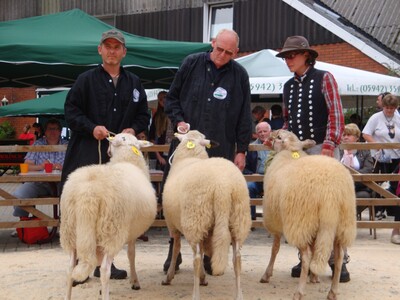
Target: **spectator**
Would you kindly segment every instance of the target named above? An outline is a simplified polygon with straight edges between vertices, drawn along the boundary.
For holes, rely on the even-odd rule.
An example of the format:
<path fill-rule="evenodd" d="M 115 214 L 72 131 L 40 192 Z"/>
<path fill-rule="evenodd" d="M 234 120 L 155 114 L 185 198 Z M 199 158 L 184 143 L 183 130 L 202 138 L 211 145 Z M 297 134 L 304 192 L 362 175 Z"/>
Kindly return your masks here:
<path fill-rule="evenodd" d="M 61 183 L 64 184 L 69 174 L 78 168 L 92 164 L 101 164 L 110 161 L 107 154 L 108 144 L 106 139 L 110 134 L 123 132 L 135 135 L 148 128 L 150 116 L 148 110 L 146 93 L 139 78 L 121 66 L 122 59 L 126 56 L 127 50 L 123 34 L 115 29 L 112 29 L 103 33 L 97 50 L 102 59 L 102 64 L 83 73 L 77 79 L 67 95 L 65 105 L 65 119 L 72 133 L 68 146 L 65 159 L 65 167 L 62 173 Z M 126 270 L 119 270 L 112 263 L 110 279 L 124 279 L 128 276 Z M 96 266 L 94 277 L 100 277 L 100 268 Z M 73 286 L 87 281 L 88 278 L 81 282 L 74 282 Z"/>
<path fill-rule="evenodd" d="M 399 105 L 399 100 L 396 96 L 389 94 L 382 98 L 382 110 L 372 115 L 367 122 L 363 130 L 363 136 L 366 142 L 373 143 L 373 142 L 384 143 L 400 143 L 400 114 L 397 113 L 397 109 Z M 374 173 L 393 173 L 400 162 L 400 149 L 382 149 L 378 150 L 372 149 L 371 154 L 374 160 Z M 384 217 L 385 207 L 376 207 L 377 215 L 378 219 Z M 397 186 L 397 182 L 390 182 L 392 191 L 396 191 Z"/>
<path fill-rule="evenodd" d="M 283 116 L 287 123 L 283 126 L 296 134 L 300 140 L 310 139 L 315 140 L 316 144 L 315 146 L 307 150 L 307 154 L 321 154 L 339 159 L 340 155 L 338 146 L 341 140 L 344 127 L 344 119 L 341 98 L 340 98 L 336 81 L 332 74 L 326 71 L 319 70 L 314 67 L 318 52 L 310 48 L 308 40 L 302 36 L 292 36 L 287 38 L 282 49 L 276 56 L 284 59 L 290 71 L 294 73 L 294 77 L 290 79 L 284 84 L 283 95 Z M 340 282 L 346 282 L 350 280 L 350 275 L 346 268 L 347 258 L 346 252 L 340 276 Z M 300 277 L 301 269 L 301 260 L 298 265 L 294 266 L 291 273 L 292 277 Z"/>
<path fill-rule="evenodd" d="M 50 162 L 53 164 L 53 169 L 62 171 L 65 155 L 64 151 L 60 152 L 29 152 L 25 157 L 25 161 L 29 166 L 29 171 L 44 171 L 44 164 Z M 13 194 L 16 198 L 35 198 L 47 196 L 56 196 L 57 192 L 49 182 L 25 182 L 18 187 Z M 59 121 L 55 119 L 49 119 L 45 125 L 45 136 L 35 141 L 33 145 L 57 145 L 66 144 L 67 142 L 61 138 L 61 131 L 62 127 Z M 17 217 L 28 217 L 29 213 L 21 208 L 19 207 L 14 207 L 13 215 Z"/>
<path fill-rule="evenodd" d="M 260 174 L 264 174 L 266 160 L 270 151 L 268 150 L 260 150 L 258 151 L 248 151 L 246 157 L 246 167 L 243 173 L 246 174 L 251 174 L 255 173 Z M 266 141 L 270 134 L 271 130 L 271 126 L 266 122 L 261 122 L 256 125 L 256 132 L 258 137 L 252 144 L 258 145 L 262 144 Z M 257 198 L 263 196 L 263 182 L 247 182 L 250 198 Z M 251 205 L 251 212 L 252 220 L 256 220 L 256 207 Z"/>
<path fill-rule="evenodd" d="M 251 139 L 250 87 L 248 74 L 244 68 L 234 60 L 239 50 L 239 36 L 232 30 L 222 29 L 212 41 L 212 52 L 192 54 L 185 59 L 177 73 L 167 95 L 165 111 L 176 128 L 184 133 L 190 129 L 200 130 L 206 137 L 219 143 L 219 147 L 208 149 L 209 157 L 223 157 L 232 161 L 242 172 L 245 166 L 245 153 Z M 164 272 L 169 268 L 173 239 L 170 240 L 170 251 L 164 266 Z M 211 274 L 210 258 L 205 255 L 204 260 L 206 271 Z M 164 172 L 164 179 L 168 173 L 168 167 Z M 174 142 L 171 146 L 170 153 L 175 147 Z"/>
<path fill-rule="evenodd" d="M 373 161 L 369 150 L 340 150 L 341 162 L 345 165 L 354 169 L 361 173 L 372 173 L 373 169 Z M 361 136 L 361 131 L 357 124 L 351 123 L 346 125 L 343 134 L 342 143 L 353 143 L 358 142 Z M 355 190 L 357 198 L 371 198 L 371 190 L 363 184 L 359 182 L 355 182 Z M 365 207 L 358 211 L 359 214 Z"/>
<path fill-rule="evenodd" d="M 32 126 L 34 130 L 34 134 L 36 138 L 34 139 L 36 140 L 42 137 L 44 133 L 42 125 L 40 123 L 35 122 Z"/>
<path fill-rule="evenodd" d="M 386 97 L 384 96 L 391 94 L 388 92 L 382 92 L 384 93 L 380 93 L 377 97 L 376 106 L 376 110 L 377 112 L 382 111 L 382 101 L 383 97 Z"/>
<path fill-rule="evenodd" d="M 35 139 L 35 135 L 30 132 L 31 126 L 29 124 L 25 124 L 23 128 L 23 132 L 19 135 L 19 139 L 25 140 L 29 140 L 29 144 L 32 145 L 34 143 Z"/>
<path fill-rule="evenodd" d="M 266 110 L 264 107 L 257 105 L 251 111 L 253 119 L 252 136 L 252 140 L 253 140 L 257 139 L 257 135 L 255 127 L 259 122 L 265 122 L 270 123 L 270 119 L 265 116 L 266 112 Z"/>
<path fill-rule="evenodd" d="M 276 104 L 271 106 L 271 119 L 270 123 L 271 127 L 271 130 L 275 130 L 280 129 L 283 127 L 284 123 L 284 119 L 282 113 L 282 109 L 281 105 Z"/>
<path fill-rule="evenodd" d="M 150 141 L 157 145 L 170 144 L 174 136 L 174 132 L 172 124 L 170 120 L 164 111 L 165 100 L 167 93 L 166 91 L 160 91 L 157 96 L 158 102 L 157 109 L 153 117 L 152 123 L 150 127 L 149 137 Z M 156 152 L 155 153 L 157 161 L 157 169 L 163 170 L 167 162 L 168 153 Z"/>

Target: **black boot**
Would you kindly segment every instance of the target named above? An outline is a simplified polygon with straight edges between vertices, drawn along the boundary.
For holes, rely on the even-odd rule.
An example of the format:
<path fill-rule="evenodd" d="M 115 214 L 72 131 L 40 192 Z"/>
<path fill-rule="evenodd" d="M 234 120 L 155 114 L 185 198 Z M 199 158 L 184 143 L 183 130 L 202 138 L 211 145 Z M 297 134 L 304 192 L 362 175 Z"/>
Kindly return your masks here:
<path fill-rule="evenodd" d="M 301 260 L 296 266 L 292 267 L 291 272 L 291 277 L 298 278 L 299 278 L 301 273 L 302 265 Z"/>
<path fill-rule="evenodd" d="M 167 273 L 171 263 L 172 254 L 173 250 L 174 240 L 173 238 L 170 238 L 169 244 L 169 250 L 167 258 L 164 264 L 163 269 L 164 273 Z M 177 271 L 179 270 L 179 266 L 182 262 L 182 257 L 180 251 L 177 258 L 176 266 L 175 267 L 175 271 Z"/>
<path fill-rule="evenodd" d="M 206 255 L 205 254 L 203 260 L 204 268 L 207 274 L 212 275 L 213 275 L 212 272 L 211 257 L 210 257 Z"/>
<path fill-rule="evenodd" d="M 344 262 L 342 265 L 340 276 L 340 282 L 343 283 L 350 281 L 350 275 L 346 267 L 346 265 Z M 332 278 L 334 275 L 334 268 L 335 268 L 334 264 L 331 264 L 330 267 L 332 271 Z"/>
<path fill-rule="evenodd" d="M 113 263 L 112 262 L 111 269 L 110 279 L 118 279 L 116 280 L 125 279 L 127 278 L 127 272 L 124 270 L 117 269 Z M 94 274 L 95 277 L 100 277 L 100 268 L 98 265 L 95 269 Z"/>

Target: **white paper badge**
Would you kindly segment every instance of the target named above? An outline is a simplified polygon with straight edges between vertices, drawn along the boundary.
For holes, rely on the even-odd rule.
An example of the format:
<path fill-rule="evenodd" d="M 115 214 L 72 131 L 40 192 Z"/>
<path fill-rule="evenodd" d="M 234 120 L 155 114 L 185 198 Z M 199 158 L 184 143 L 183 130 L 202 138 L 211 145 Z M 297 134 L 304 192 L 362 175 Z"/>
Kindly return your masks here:
<path fill-rule="evenodd" d="M 138 102 L 139 100 L 140 92 L 135 88 L 133 92 L 133 102 Z"/>
<path fill-rule="evenodd" d="M 227 95 L 227 91 L 223 88 L 222 87 L 218 87 L 214 92 L 213 95 L 214 97 L 221 100 L 225 99 Z"/>

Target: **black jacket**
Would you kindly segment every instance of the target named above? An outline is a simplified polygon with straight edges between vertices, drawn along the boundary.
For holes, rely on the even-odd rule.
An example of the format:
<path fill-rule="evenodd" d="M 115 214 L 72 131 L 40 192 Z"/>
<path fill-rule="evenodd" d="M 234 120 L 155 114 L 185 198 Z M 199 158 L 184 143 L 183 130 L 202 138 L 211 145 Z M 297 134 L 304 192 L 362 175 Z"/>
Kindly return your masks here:
<path fill-rule="evenodd" d="M 64 183 L 68 175 L 76 169 L 83 166 L 99 163 L 98 141 L 93 136 L 93 129 L 98 125 L 105 126 L 110 132 L 119 133 L 126 128 L 132 128 L 138 133 L 148 128 L 150 118 L 145 91 L 138 77 L 130 72 L 121 69 L 116 89 L 110 76 L 100 64 L 99 66 L 84 73 L 79 76 L 67 96 L 65 104 L 65 119 L 72 132 L 68 146 L 62 174 L 62 184 Z M 101 162 L 104 163 L 109 160 L 107 153 L 108 145 L 107 139 L 101 142 Z"/>
<path fill-rule="evenodd" d="M 228 158 L 233 161 L 236 147 L 238 152 L 246 151 L 251 139 L 252 128 L 250 106 L 250 90 L 248 74 L 244 68 L 234 60 L 217 70 L 210 59 L 208 53 L 197 53 L 187 57 L 178 71 L 167 95 L 165 111 L 175 126 L 182 121 L 189 123 L 192 129 L 198 130 L 208 138 L 217 141 L 221 146 L 209 150 L 209 155 Z"/>

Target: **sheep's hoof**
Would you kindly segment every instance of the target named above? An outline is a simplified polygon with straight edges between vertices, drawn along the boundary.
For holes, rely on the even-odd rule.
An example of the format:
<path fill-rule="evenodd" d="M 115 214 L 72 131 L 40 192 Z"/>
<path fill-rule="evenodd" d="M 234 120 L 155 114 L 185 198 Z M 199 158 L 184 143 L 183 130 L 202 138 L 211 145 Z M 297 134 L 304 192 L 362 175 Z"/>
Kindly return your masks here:
<path fill-rule="evenodd" d="M 140 290 L 140 285 L 138 285 L 132 284 L 131 289 L 136 290 Z"/>
<path fill-rule="evenodd" d="M 208 282 L 204 279 L 205 280 L 200 280 L 200 285 L 203 286 L 208 286 Z"/>
<path fill-rule="evenodd" d="M 264 278 L 263 276 L 260 280 L 260 283 L 269 283 L 269 278 Z"/>
<path fill-rule="evenodd" d="M 163 279 L 162 284 L 163 285 L 170 285 L 170 281 L 164 281 Z"/>
<path fill-rule="evenodd" d="M 336 300 L 337 298 L 335 293 L 331 290 L 330 290 L 327 297 L 328 300 Z"/>

